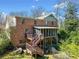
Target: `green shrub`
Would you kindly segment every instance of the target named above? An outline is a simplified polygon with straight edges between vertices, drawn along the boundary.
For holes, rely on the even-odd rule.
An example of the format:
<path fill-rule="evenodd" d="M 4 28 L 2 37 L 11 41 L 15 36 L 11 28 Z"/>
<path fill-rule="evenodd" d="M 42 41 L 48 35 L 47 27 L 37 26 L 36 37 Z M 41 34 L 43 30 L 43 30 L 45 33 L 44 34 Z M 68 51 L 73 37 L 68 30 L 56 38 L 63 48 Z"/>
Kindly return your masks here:
<path fill-rule="evenodd" d="M 60 44 L 61 51 L 63 51 L 67 53 L 67 54 L 73 58 L 77 59 L 78 56 L 79 58 L 79 46 L 73 43 L 68 43 L 68 41 L 64 42 L 62 42 L 61 46 Z"/>
<path fill-rule="evenodd" d="M 10 48 L 11 46 L 11 45 L 10 42 L 11 44 L 10 40 L 7 35 L 9 35 L 6 33 L 9 33 L 5 31 L 1 31 L 0 34 L 0 54 L 6 53 L 4 52 L 8 49 L 6 48 Z"/>
<path fill-rule="evenodd" d="M 71 43 L 71 42 L 77 45 L 79 45 L 79 32 L 77 31 L 73 31 L 70 33 L 70 37 L 68 39 L 69 42 Z"/>
<path fill-rule="evenodd" d="M 66 40 L 69 36 L 68 32 L 66 30 L 62 29 L 61 28 L 58 32 L 58 35 L 59 41 L 64 40 Z"/>

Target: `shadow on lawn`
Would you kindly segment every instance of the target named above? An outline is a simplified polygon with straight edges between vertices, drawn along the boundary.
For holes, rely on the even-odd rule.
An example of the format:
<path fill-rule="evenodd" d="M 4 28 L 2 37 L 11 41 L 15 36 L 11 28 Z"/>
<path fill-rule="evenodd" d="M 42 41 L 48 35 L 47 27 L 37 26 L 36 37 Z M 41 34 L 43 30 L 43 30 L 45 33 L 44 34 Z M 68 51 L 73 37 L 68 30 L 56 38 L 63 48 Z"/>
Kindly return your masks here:
<path fill-rule="evenodd" d="M 48 59 L 48 57 L 44 56 L 39 56 L 35 57 L 35 59 Z"/>

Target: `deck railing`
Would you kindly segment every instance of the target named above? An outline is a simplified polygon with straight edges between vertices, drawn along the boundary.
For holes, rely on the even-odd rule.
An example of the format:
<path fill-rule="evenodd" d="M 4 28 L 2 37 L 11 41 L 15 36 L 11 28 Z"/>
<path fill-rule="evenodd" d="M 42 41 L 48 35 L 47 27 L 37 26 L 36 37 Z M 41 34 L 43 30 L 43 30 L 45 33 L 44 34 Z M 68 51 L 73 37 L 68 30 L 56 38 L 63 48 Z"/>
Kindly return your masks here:
<path fill-rule="evenodd" d="M 26 44 L 26 49 L 29 49 L 31 52 L 31 54 L 35 54 L 44 55 L 44 51 L 37 45 L 41 42 L 41 39 L 43 39 L 43 35 L 39 32 L 34 33 L 36 34 L 28 33 L 27 34 L 27 39 L 29 39 L 31 43 L 30 45 L 28 41 Z M 31 48 L 31 49 L 30 50 L 30 48 Z"/>

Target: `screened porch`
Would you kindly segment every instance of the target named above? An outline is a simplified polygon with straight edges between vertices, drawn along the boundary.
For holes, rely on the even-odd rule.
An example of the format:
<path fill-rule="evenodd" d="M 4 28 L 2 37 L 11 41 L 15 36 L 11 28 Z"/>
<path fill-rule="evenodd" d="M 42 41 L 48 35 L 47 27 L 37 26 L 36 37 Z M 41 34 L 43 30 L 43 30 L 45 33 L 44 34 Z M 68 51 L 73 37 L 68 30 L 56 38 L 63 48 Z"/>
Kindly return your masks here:
<path fill-rule="evenodd" d="M 41 26 L 34 26 L 34 30 L 38 30 L 43 34 L 44 38 L 56 37 L 57 35 L 57 30 L 58 28 L 57 27 L 53 27 Z"/>

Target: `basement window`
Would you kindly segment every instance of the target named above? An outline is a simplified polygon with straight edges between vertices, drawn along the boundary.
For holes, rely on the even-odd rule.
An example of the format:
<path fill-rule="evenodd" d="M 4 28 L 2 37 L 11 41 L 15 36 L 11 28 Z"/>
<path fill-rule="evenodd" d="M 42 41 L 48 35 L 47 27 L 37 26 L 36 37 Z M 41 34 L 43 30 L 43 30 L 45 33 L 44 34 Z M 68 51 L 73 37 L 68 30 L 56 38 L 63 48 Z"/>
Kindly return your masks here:
<path fill-rule="evenodd" d="M 25 31 L 26 32 L 29 30 L 26 28 Z"/>

